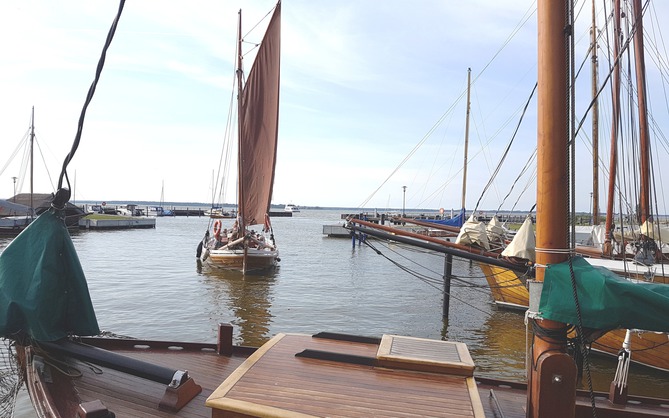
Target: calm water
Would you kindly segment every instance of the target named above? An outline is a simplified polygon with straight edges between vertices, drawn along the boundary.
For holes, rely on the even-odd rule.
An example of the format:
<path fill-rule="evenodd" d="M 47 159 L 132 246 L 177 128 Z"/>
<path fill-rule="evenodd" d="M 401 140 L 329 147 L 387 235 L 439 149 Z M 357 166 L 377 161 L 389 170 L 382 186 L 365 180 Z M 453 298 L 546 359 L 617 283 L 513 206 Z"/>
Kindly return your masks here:
<path fill-rule="evenodd" d="M 363 245 L 354 247 L 349 239 L 328 238 L 322 235 L 322 225 L 341 223 L 339 211 L 304 210 L 290 218 L 272 218 L 273 225 L 282 260 L 278 269 L 270 275 L 246 277 L 233 273 L 200 268 L 195 257 L 196 247 L 210 219 L 194 217 L 158 218 L 155 230 L 74 231 L 72 238 L 89 284 L 89 289 L 101 329 L 132 337 L 214 342 L 218 322 L 228 322 L 234 324 L 236 344 L 259 345 L 278 332 L 313 333 L 327 331 L 372 336 L 390 333 L 438 339 L 446 338 L 467 343 L 480 375 L 515 380 L 524 380 L 526 335 L 523 314 L 495 309 L 480 269 L 466 261 L 455 259 L 453 272 L 464 281 L 453 281 L 449 320 L 442 319 L 442 292 L 443 257 L 410 247 L 374 242 L 376 250 Z M 664 396 L 669 392 L 669 375 L 633 366 L 629 393 Z M 595 389 L 607 391 L 614 372 L 615 361 L 596 357 L 592 365 Z M 17 407 L 17 417 L 33 417 L 32 408 L 24 393 Z M 10 241 L 0 238 L 0 250 Z"/>

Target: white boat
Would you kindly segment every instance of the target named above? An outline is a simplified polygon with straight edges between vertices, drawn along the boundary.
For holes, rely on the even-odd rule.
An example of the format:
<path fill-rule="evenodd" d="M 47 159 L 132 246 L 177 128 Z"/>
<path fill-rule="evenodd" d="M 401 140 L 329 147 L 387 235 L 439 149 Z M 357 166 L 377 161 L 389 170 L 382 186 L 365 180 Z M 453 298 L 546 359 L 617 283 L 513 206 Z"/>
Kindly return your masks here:
<path fill-rule="evenodd" d="M 277 151 L 280 72 L 280 7 L 277 7 L 269 23 L 250 72 L 246 77 L 242 65 L 243 52 L 238 50 L 237 70 L 238 102 L 238 156 L 237 215 L 233 224 L 228 227 L 223 226 L 222 221 L 217 219 L 211 223 L 198 247 L 196 255 L 200 261 L 211 267 L 237 270 L 243 273 L 273 269 L 277 264 L 279 257 L 269 216 Z M 238 42 L 241 47 L 241 17 L 240 13 Z"/>
<path fill-rule="evenodd" d="M 291 212 L 293 213 L 300 212 L 300 210 L 299 206 L 292 204 L 288 204 L 284 207 L 284 211 L 287 212 Z"/>

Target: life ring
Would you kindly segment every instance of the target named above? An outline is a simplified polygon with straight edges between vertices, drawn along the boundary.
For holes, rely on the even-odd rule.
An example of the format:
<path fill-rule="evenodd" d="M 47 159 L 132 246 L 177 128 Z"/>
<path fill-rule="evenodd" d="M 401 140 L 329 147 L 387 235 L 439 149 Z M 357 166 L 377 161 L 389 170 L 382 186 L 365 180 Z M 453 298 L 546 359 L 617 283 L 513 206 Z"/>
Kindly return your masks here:
<path fill-rule="evenodd" d="M 221 225 L 222 225 L 220 220 L 216 220 L 214 223 L 213 228 L 214 236 L 217 240 L 221 241 L 220 240 Z"/>

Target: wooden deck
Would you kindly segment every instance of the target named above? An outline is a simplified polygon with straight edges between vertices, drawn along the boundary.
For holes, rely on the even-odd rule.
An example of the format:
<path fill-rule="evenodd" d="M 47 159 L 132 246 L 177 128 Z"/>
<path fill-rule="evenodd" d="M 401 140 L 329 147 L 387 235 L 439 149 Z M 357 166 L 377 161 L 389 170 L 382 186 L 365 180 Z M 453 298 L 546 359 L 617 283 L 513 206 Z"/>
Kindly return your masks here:
<path fill-rule="evenodd" d="M 382 359 L 377 356 L 379 343 L 348 341 L 295 334 L 279 334 L 255 353 L 208 398 L 207 405 L 215 409 L 211 417 L 247 416 L 302 417 L 326 416 L 331 417 L 468 417 L 485 417 L 472 373 L 473 365 L 468 353 L 463 360 L 457 350 L 448 350 L 449 342 L 417 339 L 398 339 L 399 352 L 394 352 L 390 347 L 394 343 L 387 341 L 382 342 Z M 440 364 L 440 374 L 409 370 L 412 356 L 422 366 Z M 428 352 L 421 351 L 420 342 L 428 342 Z M 410 356 L 406 351 L 407 344 L 412 347 Z M 443 351 L 449 351 L 444 362 Z"/>
<path fill-rule="evenodd" d="M 230 333 L 224 343 L 208 344 L 106 339 L 89 339 L 85 342 L 129 358 L 172 369 L 185 370 L 202 391 L 176 411 L 160 406 L 169 392 L 167 385 L 114 368 L 105 367 L 28 347 L 24 350 L 28 361 L 27 382 L 38 416 L 51 418 L 74 417 L 81 406 L 98 405 L 115 414 L 117 418 L 128 417 L 158 418 L 181 417 L 370 417 L 525 417 L 526 389 L 525 384 L 473 378 L 474 366 L 464 344 L 407 337 L 385 336 L 381 339 L 327 334 L 323 335 L 279 334 L 260 348 L 232 347 Z M 614 406 L 607 399 L 607 394 L 597 393 L 597 416 L 602 417 L 669 417 L 669 401 L 629 396 L 627 406 Z M 577 397 L 576 417 L 592 416 L 589 397 L 581 392 Z M 92 413 L 88 417 L 105 416 Z"/>

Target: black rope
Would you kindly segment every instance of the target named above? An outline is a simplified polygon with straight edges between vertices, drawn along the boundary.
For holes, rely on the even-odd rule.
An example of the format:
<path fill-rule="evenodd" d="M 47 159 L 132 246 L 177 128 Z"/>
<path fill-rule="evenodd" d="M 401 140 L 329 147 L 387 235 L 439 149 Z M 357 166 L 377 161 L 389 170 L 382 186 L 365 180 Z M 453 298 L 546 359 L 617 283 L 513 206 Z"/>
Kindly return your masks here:
<path fill-rule="evenodd" d="M 524 118 L 526 111 L 537 88 L 538 84 L 539 83 L 535 83 L 531 93 L 527 100 L 524 108 L 515 130 L 513 135 L 506 148 L 493 174 L 484 188 L 474 208 L 475 213 L 483 197 L 488 189 L 493 183 L 502 166 L 515 139 Z"/>
<path fill-rule="evenodd" d="M 74 141 L 71 149 L 64 160 L 61 173 L 59 177 L 57 192 L 52 205 L 57 208 L 62 208 L 69 199 L 70 195 L 70 182 L 67 173 L 67 167 L 74 156 L 79 145 L 83 128 L 84 121 L 87 108 L 92 99 L 103 68 L 107 52 L 115 33 L 125 2 L 125 0 L 120 0 L 118 11 L 116 16 L 111 26 L 96 69 L 95 78 L 89 89 L 84 105 L 81 112 Z M 63 177 L 68 184 L 66 189 L 62 189 Z"/>

